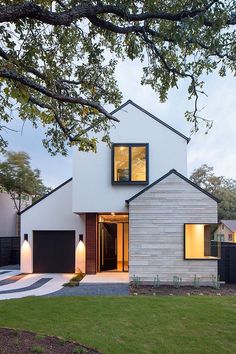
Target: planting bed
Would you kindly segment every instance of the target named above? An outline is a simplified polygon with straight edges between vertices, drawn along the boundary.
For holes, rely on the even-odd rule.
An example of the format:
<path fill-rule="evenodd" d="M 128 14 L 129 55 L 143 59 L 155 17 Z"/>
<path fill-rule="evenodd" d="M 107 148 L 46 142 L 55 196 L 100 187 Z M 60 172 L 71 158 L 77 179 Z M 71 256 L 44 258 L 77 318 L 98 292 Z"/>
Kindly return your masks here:
<path fill-rule="evenodd" d="M 38 335 L 32 332 L 24 331 L 2 328 L 0 328 L 0 354 L 16 354 L 14 353 L 23 354 L 35 353 L 52 354 L 54 353 L 59 354 L 96 354 L 101 353 L 93 349 L 88 348 L 78 343 L 64 340 L 54 336 L 48 336 Z"/>
<path fill-rule="evenodd" d="M 181 286 L 178 288 L 176 288 L 172 285 L 160 285 L 160 287 L 156 288 L 151 285 L 143 285 L 135 286 L 131 283 L 130 290 L 130 294 L 133 295 L 180 295 L 184 296 L 195 295 L 215 295 L 219 296 L 228 295 L 236 296 L 236 284 L 222 284 L 219 289 L 215 289 L 209 286 L 202 286 L 197 289 L 192 286 Z"/>

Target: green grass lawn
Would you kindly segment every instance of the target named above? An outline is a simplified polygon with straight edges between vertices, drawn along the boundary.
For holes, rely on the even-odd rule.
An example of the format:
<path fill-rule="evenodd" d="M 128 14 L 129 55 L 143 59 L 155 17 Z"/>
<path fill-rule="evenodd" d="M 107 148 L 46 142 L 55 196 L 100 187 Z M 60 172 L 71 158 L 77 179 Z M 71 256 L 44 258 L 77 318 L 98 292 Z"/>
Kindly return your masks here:
<path fill-rule="evenodd" d="M 216 353 L 220 354 L 227 353 L 236 353 L 236 297 L 173 297 L 143 297 L 75 297 L 45 298 L 35 297 L 14 300 L 0 301 L 0 327 L 8 327 L 29 330 L 40 333 L 59 336 L 69 340 L 74 340 L 95 348 L 107 354 L 139 354 L 164 353 L 195 354 Z"/>

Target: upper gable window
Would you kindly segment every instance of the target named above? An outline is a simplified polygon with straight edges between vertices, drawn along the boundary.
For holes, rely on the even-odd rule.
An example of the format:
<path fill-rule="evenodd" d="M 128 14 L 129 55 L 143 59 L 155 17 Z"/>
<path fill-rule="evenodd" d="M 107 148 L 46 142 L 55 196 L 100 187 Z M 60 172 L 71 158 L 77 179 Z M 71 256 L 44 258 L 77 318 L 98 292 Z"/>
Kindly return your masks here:
<path fill-rule="evenodd" d="M 148 184 L 148 144 L 113 144 L 112 149 L 112 184 Z"/>

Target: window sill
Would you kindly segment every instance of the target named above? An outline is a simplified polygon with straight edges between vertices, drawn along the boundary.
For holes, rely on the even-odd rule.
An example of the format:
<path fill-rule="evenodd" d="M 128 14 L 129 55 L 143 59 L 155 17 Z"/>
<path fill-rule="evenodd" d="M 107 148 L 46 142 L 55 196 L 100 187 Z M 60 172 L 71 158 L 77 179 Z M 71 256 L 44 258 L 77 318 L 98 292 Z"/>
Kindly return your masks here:
<path fill-rule="evenodd" d="M 112 185 L 119 185 L 117 186 L 122 185 L 147 185 L 150 183 L 147 181 L 123 181 L 125 182 L 121 181 L 112 181 Z"/>
<path fill-rule="evenodd" d="M 209 257 L 197 258 L 186 258 L 186 257 L 183 259 L 188 260 L 219 260 L 222 258 L 220 257 L 215 257 L 207 256 Z"/>

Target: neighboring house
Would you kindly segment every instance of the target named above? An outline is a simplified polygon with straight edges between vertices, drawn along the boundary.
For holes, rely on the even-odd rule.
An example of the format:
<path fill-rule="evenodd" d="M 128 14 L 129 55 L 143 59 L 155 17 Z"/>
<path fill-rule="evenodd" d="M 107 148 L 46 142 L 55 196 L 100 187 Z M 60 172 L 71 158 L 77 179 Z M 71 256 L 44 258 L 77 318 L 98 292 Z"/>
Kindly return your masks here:
<path fill-rule="evenodd" d="M 135 275 L 145 282 L 153 281 L 155 276 L 159 275 L 161 281 L 171 282 L 174 276 L 180 276 L 185 281 L 192 282 L 194 275 L 207 278 L 217 274 L 218 248 L 213 250 L 211 242 L 217 221 L 217 199 L 187 179 L 187 146 L 189 139 L 130 100 L 111 113 L 121 121 L 111 128 L 110 134 L 113 145 L 111 149 L 104 143 L 98 142 L 97 154 L 74 151 L 73 160 L 73 177 L 61 185 L 21 213 L 22 262 L 21 272 L 75 272 L 80 268 L 88 274 L 94 274 L 101 271 L 116 271 L 129 272 L 130 280 Z"/>
<path fill-rule="evenodd" d="M 1 192 L 0 193 L 0 237 L 9 237 L 16 236 L 17 234 L 17 212 L 12 199 L 9 194 L 3 191 Z M 22 207 L 23 209 L 32 204 L 32 200 L 31 196 L 26 196 L 22 203 Z"/>
<path fill-rule="evenodd" d="M 219 226 L 215 232 L 215 233 L 214 237 L 216 241 L 236 243 L 236 220 L 220 220 Z"/>

